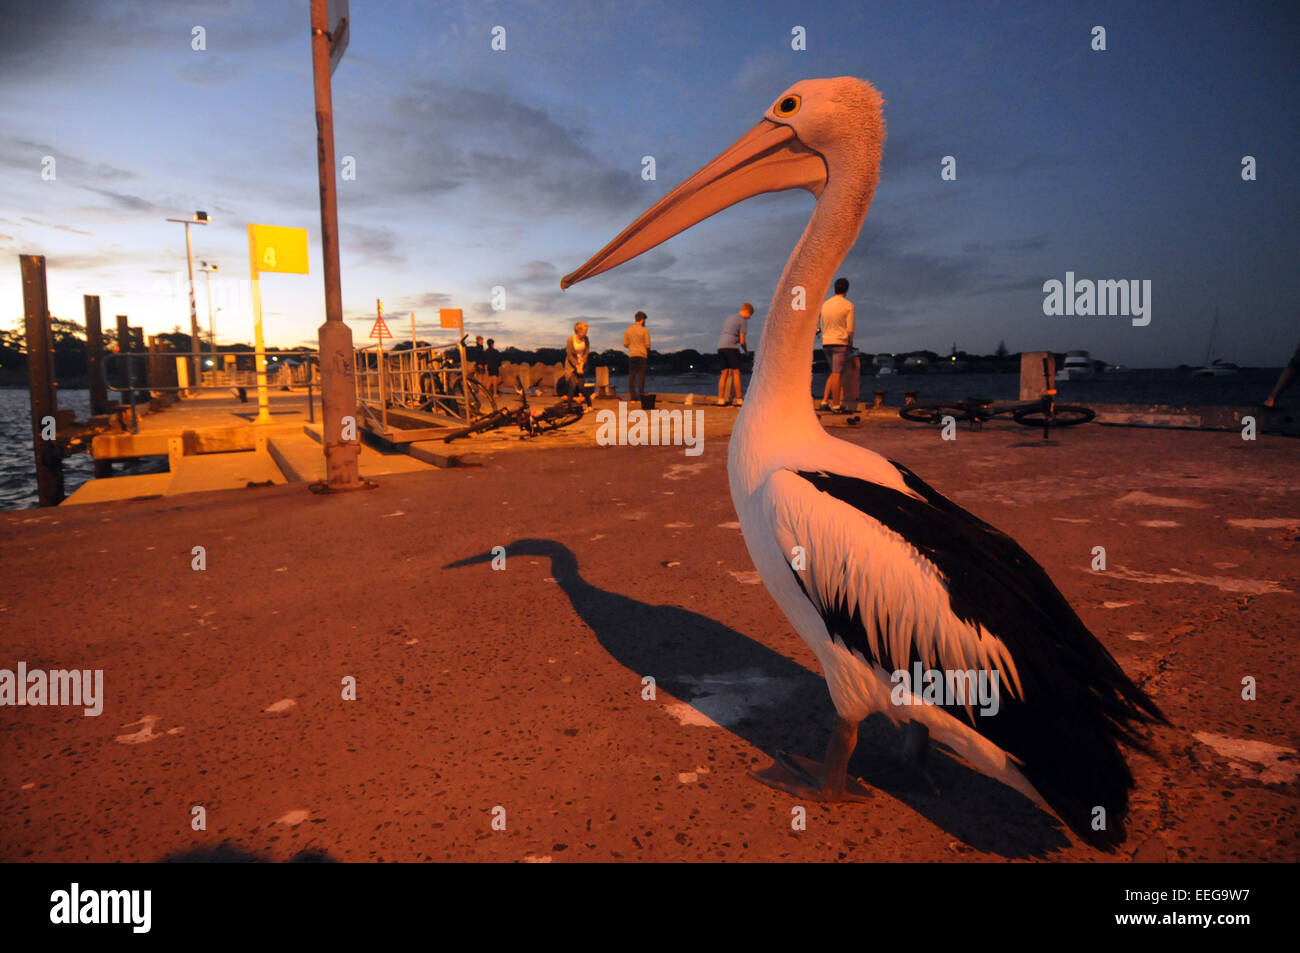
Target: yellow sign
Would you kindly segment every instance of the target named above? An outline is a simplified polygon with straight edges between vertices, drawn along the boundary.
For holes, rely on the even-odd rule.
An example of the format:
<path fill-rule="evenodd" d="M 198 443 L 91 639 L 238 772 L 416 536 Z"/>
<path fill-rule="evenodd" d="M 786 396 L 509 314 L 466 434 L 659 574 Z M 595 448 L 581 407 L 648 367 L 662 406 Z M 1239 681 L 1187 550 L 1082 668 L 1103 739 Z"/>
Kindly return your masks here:
<path fill-rule="evenodd" d="M 248 224 L 250 263 L 254 272 L 308 273 L 308 237 L 306 229 L 255 224 Z"/>
<path fill-rule="evenodd" d="M 440 309 L 440 326 L 444 328 L 459 328 L 463 327 L 463 313 L 461 309 Z"/>

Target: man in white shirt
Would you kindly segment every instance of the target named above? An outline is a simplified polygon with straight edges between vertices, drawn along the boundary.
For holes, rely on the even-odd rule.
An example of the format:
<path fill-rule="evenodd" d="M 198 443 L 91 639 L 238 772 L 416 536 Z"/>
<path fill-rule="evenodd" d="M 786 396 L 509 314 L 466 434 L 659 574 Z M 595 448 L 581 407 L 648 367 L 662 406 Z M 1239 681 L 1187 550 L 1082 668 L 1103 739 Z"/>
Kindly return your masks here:
<path fill-rule="evenodd" d="M 842 413 L 844 397 L 844 375 L 848 369 L 853 350 L 855 325 L 854 306 L 846 297 L 849 286 L 848 280 L 842 277 L 836 280 L 834 287 L 835 294 L 824 302 L 821 310 L 820 323 L 824 353 L 830 366 L 830 373 L 819 409 Z M 834 405 L 830 404 L 833 395 Z"/>

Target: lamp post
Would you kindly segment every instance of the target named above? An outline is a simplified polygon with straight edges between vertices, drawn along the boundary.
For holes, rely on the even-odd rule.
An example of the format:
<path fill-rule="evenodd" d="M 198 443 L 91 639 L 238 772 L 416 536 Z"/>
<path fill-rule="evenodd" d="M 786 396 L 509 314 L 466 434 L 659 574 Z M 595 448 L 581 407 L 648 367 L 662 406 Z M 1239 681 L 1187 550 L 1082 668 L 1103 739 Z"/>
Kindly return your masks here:
<path fill-rule="evenodd" d="M 191 330 L 192 372 L 191 385 L 197 387 L 200 379 L 199 337 L 193 275 L 194 270 L 191 237 L 189 229 L 192 224 L 205 225 L 209 222 L 208 214 L 204 211 L 196 211 L 191 219 L 178 219 L 170 218 L 166 221 L 181 223 L 185 226 L 187 253 L 189 301 Z"/>
<path fill-rule="evenodd" d="M 318 329 L 319 357 L 321 371 L 322 441 L 326 459 L 326 487 L 331 490 L 354 489 L 373 485 L 361 479 L 358 468 L 359 443 L 356 433 L 357 402 L 352 332 L 342 319 L 335 160 L 332 110 L 331 74 L 349 42 L 350 22 L 347 0 L 311 0 L 310 11 L 321 223 L 322 259 L 325 290 L 326 320 Z"/>

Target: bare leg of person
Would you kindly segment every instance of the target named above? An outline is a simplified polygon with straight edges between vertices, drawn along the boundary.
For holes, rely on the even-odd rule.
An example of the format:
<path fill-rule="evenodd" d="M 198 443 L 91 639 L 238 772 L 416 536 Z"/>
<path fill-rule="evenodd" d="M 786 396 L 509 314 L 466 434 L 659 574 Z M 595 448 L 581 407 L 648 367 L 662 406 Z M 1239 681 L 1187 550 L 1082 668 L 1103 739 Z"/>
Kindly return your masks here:
<path fill-rule="evenodd" d="M 1289 364 L 1282 372 L 1271 394 L 1264 402 L 1265 407 L 1272 408 L 1276 406 L 1276 401 L 1287 389 L 1295 380 L 1297 376 L 1297 370 Z"/>

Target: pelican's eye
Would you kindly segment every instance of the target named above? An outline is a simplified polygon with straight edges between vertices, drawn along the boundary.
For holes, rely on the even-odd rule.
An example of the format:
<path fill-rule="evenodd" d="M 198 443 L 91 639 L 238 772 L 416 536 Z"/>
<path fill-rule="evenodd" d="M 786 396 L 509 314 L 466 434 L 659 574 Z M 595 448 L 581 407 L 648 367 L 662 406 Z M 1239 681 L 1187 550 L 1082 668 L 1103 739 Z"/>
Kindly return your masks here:
<path fill-rule="evenodd" d="M 791 116 L 797 112 L 801 104 L 801 100 L 799 96 L 791 94 L 785 97 L 776 104 L 773 111 L 779 116 L 784 117 Z"/>

